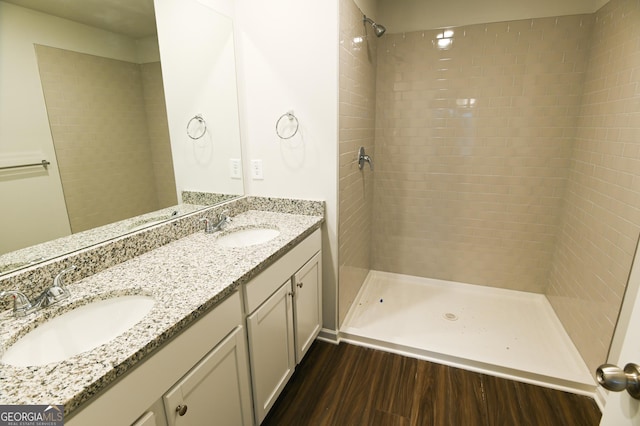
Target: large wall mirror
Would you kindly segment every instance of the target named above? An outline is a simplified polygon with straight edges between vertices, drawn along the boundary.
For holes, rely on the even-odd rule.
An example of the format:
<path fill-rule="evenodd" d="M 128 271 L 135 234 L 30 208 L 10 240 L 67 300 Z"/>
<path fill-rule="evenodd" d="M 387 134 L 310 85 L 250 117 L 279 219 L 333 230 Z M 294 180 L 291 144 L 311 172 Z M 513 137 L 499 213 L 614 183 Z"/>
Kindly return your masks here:
<path fill-rule="evenodd" d="M 243 195 L 237 97 L 232 19 L 194 1 L 154 0 L 0 0 L 0 197 L 3 207 L 0 217 L 0 275 L 56 257 L 233 197 Z M 155 10 L 161 10 L 156 21 Z"/>

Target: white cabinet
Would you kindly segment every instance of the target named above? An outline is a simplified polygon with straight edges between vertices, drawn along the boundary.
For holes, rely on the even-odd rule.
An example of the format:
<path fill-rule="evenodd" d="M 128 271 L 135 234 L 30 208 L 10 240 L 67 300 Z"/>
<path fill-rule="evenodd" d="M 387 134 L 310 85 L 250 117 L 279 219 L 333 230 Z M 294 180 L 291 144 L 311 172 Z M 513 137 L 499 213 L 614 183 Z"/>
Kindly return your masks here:
<path fill-rule="evenodd" d="M 167 423 L 162 400 L 158 399 L 152 406 L 148 408 L 142 416 L 136 421 L 131 426 L 168 426 Z"/>
<path fill-rule="evenodd" d="M 245 285 L 245 306 L 247 313 L 247 328 L 255 415 L 257 424 L 261 423 L 292 375 L 294 370 L 319 333 L 322 321 L 321 290 L 321 249 L 320 231 L 316 231 L 268 268 Z"/>
<path fill-rule="evenodd" d="M 134 426 L 158 426 L 159 416 L 155 416 L 155 412 L 151 411 L 148 411 L 135 422 L 131 425 Z"/>
<path fill-rule="evenodd" d="M 191 371 L 163 396 L 164 406 L 166 413 L 167 422 L 169 426 L 196 426 L 210 424 L 241 425 L 251 425 L 253 420 L 246 364 L 245 336 L 242 327 L 237 327 L 231 334 L 194 367 Z"/>
<path fill-rule="evenodd" d="M 254 393 L 254 405 L 258 422 L 262 421 L 293 373 L 296 364 L 295 359 L 292 302 L 290 281 L 286 281 L 269 299 L 247 318 L 247 327 L 251 359 L 252 382 Z"/>
<path fill-rule="evenodd" d="M 251 425 L 253 421 L 245 332 L 241 297 L 236 291 L 214 309 L 198 320 L 106 390 L 97 398 L 64 422 L 68 426 L 85 426 L 119 425 L 156 426 L 189 424 L 215 424 Z M 197 419 L 190 423 L 176 421 L 175 415 L 166 418 L 165 411 L 175 410 L 176 405 L 163 407 L 162 399 L 165 392 L 172 404 L 178 400 L 189 407 L 184 416 L 176 418 L 188 421 L 200 413 L 204 403 L 210 420 L 202 422 Z"/>
<path fill-rule="evenodd" d="M 305 264 L 293 277 L 294 307 L 294 318 L 296 361 L 298 364 L 302 359 L 319 333 L 322 322 L 322 306 L 321 302 L 322 298 L 321 261 L 321 253 L 317 253 L 314 257 Z"/>

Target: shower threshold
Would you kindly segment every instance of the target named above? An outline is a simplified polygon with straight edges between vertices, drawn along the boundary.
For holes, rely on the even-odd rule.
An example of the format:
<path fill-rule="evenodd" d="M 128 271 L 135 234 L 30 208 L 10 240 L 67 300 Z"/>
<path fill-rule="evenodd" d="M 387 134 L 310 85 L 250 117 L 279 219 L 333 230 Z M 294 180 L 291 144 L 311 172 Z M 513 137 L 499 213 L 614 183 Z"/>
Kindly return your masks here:
<path fill-rule="evenodd" d="M 594 397 L 596 384 L 586 365 L 544 295 L 375 271 L 370 271 L 346 318 L 340 332 L 341 341 L 383 350 L 491 375 Z"/>

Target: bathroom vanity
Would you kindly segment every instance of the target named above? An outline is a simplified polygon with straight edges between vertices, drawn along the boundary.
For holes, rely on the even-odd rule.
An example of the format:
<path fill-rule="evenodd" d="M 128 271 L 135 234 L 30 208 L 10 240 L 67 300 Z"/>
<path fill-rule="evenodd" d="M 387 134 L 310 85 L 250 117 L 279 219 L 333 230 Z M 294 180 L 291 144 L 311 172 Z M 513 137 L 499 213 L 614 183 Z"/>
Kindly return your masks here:
<path fill-rule="evenodd" d="M 199 425 L 224 420 L 224 424 L 260 424 L 320 330 L 322 322 L 321 291 L 321 214 L 297 214 L 261 210 L 259 201 L 252 205 L 245 200 L 245 206 L 232 212 L 233 220 L 223 231 L 209 234 L 199 231 L 68 285 L 72 297 L 46 313 L 37 313 L 34 318 L 15 319 L 6 311 L 0 318 L 0 335 L 7 346 L 19 339 L 32 325 L 93 300 L 125 294 L 142 294 L 152 297 L 155 302 L 149 313 L 131 329 L 107 343 L 59 362 L 25 367 L 0 364 L 0 392 L 2 404 L 64 404 L 66 425 Z M 251 240 L 260 229 L 278 230 L 277 235 L 256 244 Z M 192 220 L 199 220 L 202 213 L 197 213 Z M 236 238 L 246 234 L 248 239 Z"/>

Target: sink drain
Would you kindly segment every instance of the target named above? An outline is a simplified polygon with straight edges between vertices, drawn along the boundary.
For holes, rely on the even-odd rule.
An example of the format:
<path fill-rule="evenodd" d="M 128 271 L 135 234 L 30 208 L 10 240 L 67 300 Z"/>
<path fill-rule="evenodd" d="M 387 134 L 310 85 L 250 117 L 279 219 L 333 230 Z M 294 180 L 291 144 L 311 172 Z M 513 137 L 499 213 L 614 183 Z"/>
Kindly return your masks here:
<path fill-rule="evenodd" d="M 456 321 L 458 320 L 458 316 L 453 313 L 446 313 L 442 316 L 446 319 L 450 321 Z"/>

